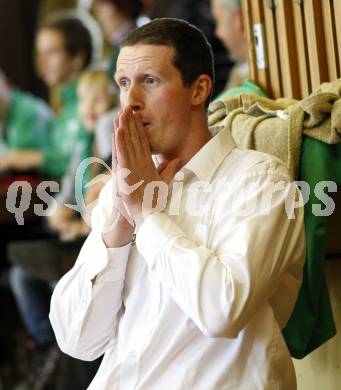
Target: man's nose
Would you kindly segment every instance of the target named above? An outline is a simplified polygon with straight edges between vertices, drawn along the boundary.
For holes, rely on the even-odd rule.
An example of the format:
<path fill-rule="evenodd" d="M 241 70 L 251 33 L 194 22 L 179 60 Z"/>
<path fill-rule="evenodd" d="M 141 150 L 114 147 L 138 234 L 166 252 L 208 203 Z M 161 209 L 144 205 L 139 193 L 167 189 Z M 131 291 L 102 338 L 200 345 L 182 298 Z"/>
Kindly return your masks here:
<path fill-rule="evenodd" d="M 135 84 L 131 84 L 128 91 L 127 90 L 125 102 L 121 102 L 126 104 L 123 105 L 131 107 L 133 111 L 139 111 L 143 109 L 144 105 L 143 94 L 140 87 L 139 86 Z"/>

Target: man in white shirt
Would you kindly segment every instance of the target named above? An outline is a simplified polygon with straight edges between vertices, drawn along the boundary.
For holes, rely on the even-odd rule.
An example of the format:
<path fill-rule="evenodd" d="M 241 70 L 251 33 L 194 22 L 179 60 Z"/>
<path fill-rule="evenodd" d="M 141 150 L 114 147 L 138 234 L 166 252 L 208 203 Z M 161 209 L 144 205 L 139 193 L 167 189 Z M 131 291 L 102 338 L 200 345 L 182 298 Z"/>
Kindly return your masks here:
<path fill-rule="evenodd" d="M 124 41 L 118 58 L 115 78 L 120 90 L 120 98 L 123 109 L 116 122 L 113 179 L 102 191 L 98 205 L 93 214 L 92 230 L 81 251 L 75 266 L 59 282 L 52 296 L 50 319 L 62 351 L 80 359 L 91 360 L 105 354 L 100 368 L 89 389 L 105 390 L 124 389 L 193 389 L 197 390 L 220 389 L 296 389 L 296 380 L 290 356 L 281 333 L 294 305 L 301 280 L 304 252 L 303 213 L 295 199 L 297 191 L 281 161 L 260 152 L 238 150 L 229 132 L 223 130 L 213 137 L 207 126 L 206 109 L 213 83 L 212 53 L 206 40 L 199 30 L 185 22 L 173 19 L 157 19 L 129 34 Z"/>

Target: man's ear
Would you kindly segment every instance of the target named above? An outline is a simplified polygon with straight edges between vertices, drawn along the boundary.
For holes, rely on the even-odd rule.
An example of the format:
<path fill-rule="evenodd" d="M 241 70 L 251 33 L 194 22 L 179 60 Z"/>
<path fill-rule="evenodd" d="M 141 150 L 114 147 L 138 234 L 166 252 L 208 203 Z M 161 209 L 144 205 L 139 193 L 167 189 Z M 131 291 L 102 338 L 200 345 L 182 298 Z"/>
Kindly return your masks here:
<path fill-rule="evenodd" d="M 210 96 L 212 88 L 212 82 L 211 78 L 207 75 L 205 74 L 201 74 L 194 82 L 192 88 L 192 104 L 196 106 L 206 102 L 207 98 Z"/>

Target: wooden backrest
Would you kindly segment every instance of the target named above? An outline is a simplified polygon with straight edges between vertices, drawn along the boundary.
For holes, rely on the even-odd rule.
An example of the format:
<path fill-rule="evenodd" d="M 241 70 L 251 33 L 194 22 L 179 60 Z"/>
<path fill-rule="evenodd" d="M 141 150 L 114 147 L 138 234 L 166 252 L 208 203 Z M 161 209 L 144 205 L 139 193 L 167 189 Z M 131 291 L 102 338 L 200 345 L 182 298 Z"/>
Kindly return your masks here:
<path fill-rule="evenodd" d="M 341 0 L 242 0 L 245 27 L 249 44 L 249 54 L 250 76 L 258 84 L 273 98 L 286 97 L 292 97 L 298 99 L 305 97 L 325 81 L 332 81 L 340 77 L 341 57 Z"/>

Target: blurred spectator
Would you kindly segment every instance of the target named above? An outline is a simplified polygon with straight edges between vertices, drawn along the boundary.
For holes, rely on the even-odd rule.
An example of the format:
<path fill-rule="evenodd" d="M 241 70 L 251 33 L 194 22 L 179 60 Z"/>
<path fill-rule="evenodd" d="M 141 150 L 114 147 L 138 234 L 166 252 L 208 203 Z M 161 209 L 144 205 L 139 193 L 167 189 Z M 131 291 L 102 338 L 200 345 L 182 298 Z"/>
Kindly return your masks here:
<path fill-rule="evenodd" d="M 39 24 L 52 14 L 57 12 L 61 10 L 71 9 L 75 9 L 77 6 L 78 0 L 41 0 L 39 4 L 38 13 L 38 24 Z"/>
<path fill-rule="evenodd" d="M 54 86 L 59 87 L 62 105 L 53 123 L 48 144 L 43 151 L 29 148 L 8 151 L 1 159 L 1 165 L 8 170 L 14 170 L 18 171 L 34 169 L 38 169 L 42 175 L 59 178 L 65 174 L 74 148 L 75 143 L 83 142 L 84 157 L 89 157 L 92 137 L 82 126 L 78 115 L 76 90 L 77 80 L 81 72 L 90 62 L 92 55 L 91 37 L 84 25 L 76 18 L 60 18 L 48 21 L 39 28 L 36 39 L 37 57 L 37 63 L 40 74 L 48 86 Z M 3 233 L 0 238 L 1 248 L 5 248 L 7 242 L 15 237 L 19 239 L 30 238 L 32 232 L 27 229 L 19 229 L 15 226 Z M 35 234 L 45 235 L 39 225 Z"/>
<path fill-rule="evenodd" d="M 241 0 L 211 0 L 212 12 L 216 20 L 216 34 L 222 41 L 231 55 L 236 61 L 236 63 L 230 72 L 228 80 L 224 90 L 214 100 L 219 100 L 226 96 L 238 95 L 242 93 L 253 93 L 262 96 L 266 96 L 265 92 L 252 80 L 249 79 L 249 69 L 247 61 L 248 49 L 248 45 L 246 35 L 244 28 L 241 4 Z"/>
<path fill-rule="evenodd" d="M 33 55 L 34 49 L 34 37 L 36 29 L 38 16 L 38 9 L 41 3 L 47 0 L 0 0 L 0 67 L 15 86 L 21 90 L 30 92 L 41 97 L 46 97 L 46 89 L 37 78 L 34 69 Z"/>
<path fill-rule="evenodd" d="M 214 35 L 215 26 L 210 7 L 210 0 L 154 0 L 154 3 L 152 15 L 153 18 L 160 17 L 172 17 L 186 20 L 202 30 L 211 44 L 214 58 L 215 82 L 212 96 L 215 97 L 224 89 L 229 72 L 234 63 L 229 57 L 225 47 L 224 47 L 219 39 Z"/>
<path fill-rule="evenodd" d="M 112 51 L 110 61 L 109 70 L 108 70 L 110 78 L 113 78 L 116 68 L 116 62 L 119 51 L 119 45 L 126 34 L 131 30 L 136 27 L 138 17 L 139 17 L 143 9 L 143 4 L 141 0 L 93 0 L 93 11 L 96 18 L 101 26 L 106 37 L 112 47 Z"/>
<path fill-rule="evenodd" d="M 242 85 L 244 81 L 248 78 L 249 72 L 247 61 L 248 48 L 246 35 L 244 29 L 242 12 L 240 0 L 211 0 L 212 13 L 216 21 L 216 27 L 215 32 L 228 50 L 232 58 L 236 61 L 236 65 L 232 69 L 225 89 L 228 89 Z"/>
<path fill-rule="evenodd" d="M 46 149 L 51 135 L 53 120 L 52 113 L 47 104 L 40 99 L 11 86 L 3 73 L 0 70 L 0 171 L 1 175 L 0 188 L 1 215 L 0 222 L 2 232 L 0 238 L 0 275 L 1 279 L 0 284 L 5 283 L 4 276 L 1 271 L 7 267 L 5 248 L 7 243 L 13 236 L 24 237 L 27 233 L 32 235 L 32 230 L 29 231 L 22 226 L 14 225 L 14 218 L 11 219 L 5 208 L 7 189 L 11 182 L 17 179 L 17 175 L 10 171 L 16 167 L 11 164 L 12 159 L 29 149 L 40 154 Z M 20 179 L 28 182 L 33 181 L 37 181 L 30 172 L 26 172 Z M 22 169 L 29 169 L 33 167 L 22 165 Z M 31 227 L 38 222 L 31 219 Z"/>
<path fill-rule="evenodd" d="M 79 76 L 83 69 L 90 63 L 92 56 L 92 43 L 90 33 L 79 19 L 70 17 L 57 17 L 48 21 L 41 25 L 36 36 L 37 64 L 40 75 L 49 87 L 54 86 L 59 89 L 61 100 L 61 106 L 54 121 L 50 139 L 48 145 L 41 151 L 32 149 L 12 150 L 4 156 L 6 168 L 15 170 L 40 169 L 41 174 L 50 177 L 61 178 L 67 171 L 75 145 L 83 144 L 83 157 L 89 157 L 93 136 L 86 131 L 82 125 L 78 114 L 76 89 Z M 5 248 L 8 241 L 15 239 L 32 239 L 32 231 L 26 228 L 19 236 L 15 227 L 1 235 L 1 247 Z M 44 347 L 49 346 L 48 336 L 44 341 L 44 336 L 42 331 L 42 349 L 44 353 L 33 354 L 39 358 L 34 363 L 40 364 L 49 360 L 40 359 L 48 350 Z M 44 306 L 48 305 L 49 293 L 45 287 L 41 285 L 37 288 L 44 297 Z M 34 237 L 45 237 L 49 234 L 40 226 L 35 226 Z M 40 252 L 40 248 L 34 252 L 30 253 L 33 262 Z M 34 317 L 35 304 L 29 309 Z M 50 353 L 55 357 L 53 348 Z"/>
<path fill-rule="evenodd" d="M 56 212 L 48 218 L 50 228 L 61 238 L 55 237 L 25 242 L 14 242 L 9 245 L 9 258 L 15 265 L 11 271 L 11 286 L 25 325 L 34 343 L 36 357 L 33 371 L 34 375 L 30 376 L 26 381 L 30 386 L 41 385 L 47 381 L 49 373 L 46 369 L 46 365 L 50 368 L 56 361 L 56 348 L 54 342 L 54 336 L 48 318 L 48 301 L 50 294 L 51 281 L 56 280 L 72 266 L 90 228 L 75 210 L 65 207 L 65 202 L 75 203 L 75 191 L 80 190 L 75 187 L 75 176 L 82 154 L 78 152 L 81 145 L 75 145 L 74 154 L 70 162 L 68 171 L 62 181 L 61 191 L 56 198 L 58 206 Z M 79 112 L 85 128 L 92 133 L 100 116 L 112 108 L 116 101 L 113 94 L 112 85 L 104 71 L 90 70 L 82 73 L 78 84 Z M 91 186 L 85 195 L 85 203 L 93 207 L 99 193 L 106 181 L 104 179 Z M 81 381 L 78 377 L 69 378 L 67 383 L 73 383 L 73 388 L 79 388 L 79 383 L 86 382 L 87 375 L 79 366 L 84 366 L 84 362 L 78 362 L 77 372 L 82 372 L 83 377 Z M 70 358 L 63 366 L 63 370 L 68 371 L 70 365 L 74 367 L 75 363 Z M 92 370 L 92 366 L 87 364 L 87 371 Z M 107 140 L 111 143 L 111 134 L 108 134 Z M 65 377 L 61 376 L 58 380 L 65 382 Z M 85 216 L 85 210 L 81 210 L 83 217 Z M 92 378 L 89 375 L 87 385 Z M 77 183 L 82 187 L 82 181 Z M 109 180 L 110 175 L 104 177 Z M 93 369 L 93 374 L 97 370 Z"/>
<path fill-rule="evenodd" d="M 77 111 L 77 101 L 76 92 L 77 80 L 82 70 L 89 65 L 92 55 L 92 45 L 90 33 L 77 18 L 59 18 L 58 19 L 47 22 L 39 28 L 36 39 L 37 65 L 40 75 L 48 86 L 57 86 L 60 90 L 61 108 L 55 120 L 51 138 L 49 144 L 43 152 L 29 149 L 18 151 L 13 151 L 7 154 L 4 163 L 8 169 L 21 170 L 26 169 L 41 168 L 42 172 L 51 177 L 60 177 L 65 174 L 75 143 L 82 139 L 85 144 L 90 144 L 89 136 L 81 125 Z"/>
<path fill-rule="evenodd" d="M 109 79 L 105 71 L 92 69 L 82 73 L 78 87 L 78 97 L 79 101 L 78 108 L 83 124 L 88 131 L 94 131 L 98 120 L 102 115 L 112 109 L 118 102 L 116 97 L 114 94 L 114 88 L 113 81 Z"/>
<path fill-rule="evenodd" d="M 102 117 L 106 113 L 112 117 L 116 114 L 116 97 L 114 93 L 113 83 L 109 79 L 105 71 L 99 70 L 87 70 L 81 75 L 78 86 L 78 96 L 79 102 L 78 107 L 81 119 L 84 126 L 89 132 L 93 133 L 97 128 L 97 124 Z M 60 192 L 56 198 L 58 205 L 57 211 L 49 218 L 49 224 L 52 229 L 58 230 L 63 240 L 71 240 L 80 235 L 86 235 L 89 231 L 89 227 L 86 222 L 90 221 L 89 216 L 86 216 L 86 221 L 82 218 L 74 219 L 74 211 L 62 205 L 78 203 L 75 195 L 75 191 L 83 190 L 84 184 L 75 180 L 77 170 L 82 159 L 82 153 L 79 153 L 76 146 L 67 174 L 63 178 Z M 95 141 L 92 150 L 92 155 L 107 161 L 109 168 L 111 163 L 112 136 L 113 122 L 110 126 L 106 127 L 99 135 L 96 130 L 95 137 Z M 96 200 L 103 183 L 101 182 L 91 185 L 89 191 L 81 191 L 86 193 L 86 199 L 85 204 L 90 204 Z M 89 180 L 89 176 L 94 177 L 98 174 L 103 171 L 103 165 L 94 162 L 86 178 L 87 183 Z M 99 147 L 98 137 L 100 136 L 100 142 L 106 144 L 105 148 Z M 76 184 L 80 188 L 75 188 Z M 79 210 L 82 212 L 86 210 Z"/>
<path fill-rule="evenodd" d="M 6 154 L 14 150 L 29 149 L 40 150 L 46 147 L 48 143 L 52 122 L 52 113 L 47 104 L 41 100 L 27 93 L 25 93 L 15 88 L 11 87 L 5 76 L 0 69 L 0 171 L 8 169 L 6 165 L 7 161 Z"/>

